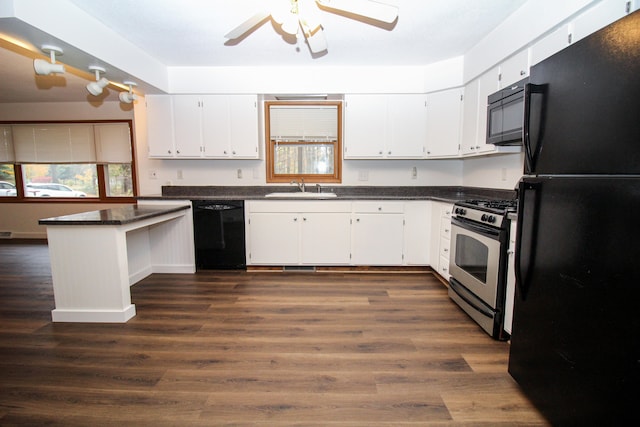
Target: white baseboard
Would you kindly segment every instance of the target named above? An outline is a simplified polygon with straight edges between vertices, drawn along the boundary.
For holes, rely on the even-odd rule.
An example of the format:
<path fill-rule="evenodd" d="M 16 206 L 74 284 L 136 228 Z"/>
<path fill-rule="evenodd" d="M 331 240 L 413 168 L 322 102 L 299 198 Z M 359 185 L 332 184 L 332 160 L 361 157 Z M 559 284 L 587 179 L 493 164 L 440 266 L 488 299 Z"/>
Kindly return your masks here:
<path fill-rule="evenodd" d="M 136 315 L 135 304 L 130 304 L 129 306 L 121 310 L 93 310 L 56 309 L 52 310 L 52 322 L 71 322 L 94 323 L 125 323 L 130 319 Z"/>

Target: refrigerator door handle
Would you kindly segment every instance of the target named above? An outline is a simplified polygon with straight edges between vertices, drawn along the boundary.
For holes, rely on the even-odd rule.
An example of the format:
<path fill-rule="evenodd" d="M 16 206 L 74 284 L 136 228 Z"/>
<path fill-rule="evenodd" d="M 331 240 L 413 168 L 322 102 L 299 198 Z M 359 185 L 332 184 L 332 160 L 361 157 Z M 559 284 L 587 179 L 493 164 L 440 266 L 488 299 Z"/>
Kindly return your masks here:
<path fill-rule="evenodd" d="M 516 242 L 514 263 L 515 267 L 516 284 L 518 288 L 520 296 L 522 300 L 526 299 L 530 284 L 531 274 L 534 266 L 535 260 L 539 206 L 539 191 L 542 186 L 542 182 L 529 179 L 522 179 L 519 184 L 519 203 L 517 224 L 516 231 Z"/>
<path fill-rule="evenodd" d="M 524 110 L 523 133 L 523 145 L 525 157 L 525 169 L 526 173 L 533 173 L 535 170 L 535 161 L 537 157 L 537 153 L 541 150 L 540 143 L 540 130 L 542 127 L 542 120 L 543 116 L 542 111 L 539 111 L 538 136 L 536 140 L 535 149 L 532 145 L 531 141 L 532 121 L 531 123 L 532 106 L 532 95 L 535 94 L 544 95 L 545 91 L 545 85 L 537 85 L 530 83 L 526 83 L 524 89 Z M 540 110 L 542 110 L 543 102 L 540 102 Z"/>

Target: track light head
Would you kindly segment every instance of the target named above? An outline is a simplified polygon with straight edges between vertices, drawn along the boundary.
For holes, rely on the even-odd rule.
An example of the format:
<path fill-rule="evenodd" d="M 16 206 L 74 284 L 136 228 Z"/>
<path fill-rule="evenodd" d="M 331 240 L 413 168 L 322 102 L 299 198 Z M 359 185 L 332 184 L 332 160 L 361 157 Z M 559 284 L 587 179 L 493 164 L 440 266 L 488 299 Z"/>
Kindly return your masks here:
<path fill-rule="evenodd" d="M 40 59 L 34 59 L 34 70 L 37 75 L 41 75 L 60 74 L 65 72 L 65 68 L 63 64 L 56 64 L 55 54 L 62 55 L 63 53 L 62 49 L 55 46 L 47 45 L 43 45 L 41 48 L 42 51 L 50 54 L 50 62 Z"/>
<path fill-rule="evenodd" d="M 100 78 L 100 72 L 104 73 L 105 69 L 101 67 L 97 66 L 88 66 L 89 70 L 95 72 L 96 78 L 96 82 L 91 82 L 85 86 L 87 90 L 88 90 L 90 94 L 96 96 L 100 95 L 105 87 L 109 84 L 109 80 L 105 78 Z"/>
<path fill-rule="evenodd" d="M 130 81 L 124 81 L 123 84 L 128 86 L 130 91 L 126 92 L 122 92 L 119 94 L 119 98 L 121 102 L 129 104 L 136 100 L 137 100 L 138 96 L 137 95 L 133 93 L 133 87 L 138 85 L 134 82 Z"/>

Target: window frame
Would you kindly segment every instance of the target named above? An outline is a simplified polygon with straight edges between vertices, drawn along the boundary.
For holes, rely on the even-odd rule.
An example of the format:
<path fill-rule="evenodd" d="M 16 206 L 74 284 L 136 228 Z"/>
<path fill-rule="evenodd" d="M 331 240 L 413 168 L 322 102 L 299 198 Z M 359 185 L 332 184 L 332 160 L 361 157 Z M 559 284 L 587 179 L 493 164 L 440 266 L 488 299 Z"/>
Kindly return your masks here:
<path fill-rule="evenodd" d="M 93 163 L 96 167 L 96 172 L 98 183 L 98 197 L 29 197 L 25 196 L 25 185 L 22 165 L 17 163 L 13 163 L 13 167 L 17 194 L 13 197 L 0 197 L 0 203 L 74 203 L 78 204 L 121 203 L 135 203 L 138 195 L 138 178 L 136 160 L 136 146 L 134 138 L 133 119 L 112 119 L 110 120 L 53 120 L 41 121 L 0 121 L 0 125 L 26 125 L 49 124 L 94 124 L 117 123 L 127 123 L 129 127 L 131 151 L 132 196 L 107 196 L 107 190 L 106 177 L 107 165 L 103 164 Z"/>
<path fill-rule="evenodd" d="M 342 183 L 342 162 L 343 158 L 342 151 L 343 118 L 342 111 L 342 101 L 265 101 L 264 105 L 265 129 L 265 145 L 266 183 L 289 183 L 294 180 L 301 181 L 303 178 L 306 183 Z M 279 144 L 302 145 L 308 145 L 319 144 L 328 145 L 333 144 L 334 148 L 334 166 L 332 174 L 275 174 L 275 153 L 276 141 L 271 139 L 270 118 L 270 107 L 274 105 L 301 106 L 337 106 L 337 137 L 335 142 L 321 142 L 295 141 L 279 142 Z"/>

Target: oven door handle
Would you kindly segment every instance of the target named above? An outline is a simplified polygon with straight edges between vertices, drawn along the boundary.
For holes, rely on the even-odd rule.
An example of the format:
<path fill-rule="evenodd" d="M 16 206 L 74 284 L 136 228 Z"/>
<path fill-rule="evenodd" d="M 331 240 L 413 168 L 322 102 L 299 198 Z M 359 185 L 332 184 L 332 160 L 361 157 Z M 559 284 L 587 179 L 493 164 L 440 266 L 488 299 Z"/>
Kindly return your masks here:
<path fill-rule="evenodd" d="M 483 315 L 489 318 L 493 318 L 495 313 L 486 307 L 480 306 L 470 299 L 465 296 L 465 293 L 470 292 L 465 287 L 458 283 L 454 280 L 450 280 L 449 286 L 458 296 L 477 311 Z"/>
<path fill-rule="evenodd" d="M 479 234 L 483 236 L 488 237 L 495 240 L 499 240 L 500 234 L 500 230 L 492 227 L 486 226 L 482 224 L 469 222 L 462 219 L 455 217 L 451 217 L 451 223 L 463 229 L 471 231 Z"/>

